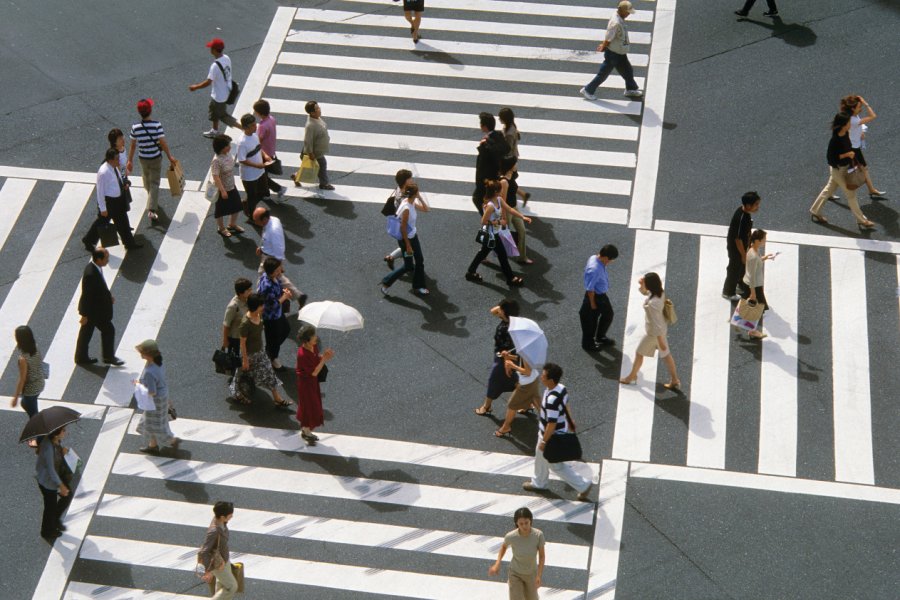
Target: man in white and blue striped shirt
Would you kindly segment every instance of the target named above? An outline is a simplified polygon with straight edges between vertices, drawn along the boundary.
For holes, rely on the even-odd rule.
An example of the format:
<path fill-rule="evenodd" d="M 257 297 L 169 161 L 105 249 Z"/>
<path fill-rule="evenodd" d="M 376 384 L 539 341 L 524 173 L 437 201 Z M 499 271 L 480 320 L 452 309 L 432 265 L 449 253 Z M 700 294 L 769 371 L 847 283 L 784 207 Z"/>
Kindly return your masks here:
<path fill-rule="evenodd" d="M 157 217 L 159 188 L 161 176 L 161 164 L 162 154 L 165 153 L 171 165 L 176 161 L 169 149 L 162 125 L 150 117 L 154 103 L 152 99 L 148 98 L 140 100 L 137 104 L 137 111 L 141 117 L 141 121 L 132 125 L 130 135 L 131 141 L 126 168 L 129 173 L 133 170 L 133 159 L 136 148 L 141 167 L 143 185 L 148 197 L 147 205 L 148 217 L 149 221 L 156 221 Z"/>

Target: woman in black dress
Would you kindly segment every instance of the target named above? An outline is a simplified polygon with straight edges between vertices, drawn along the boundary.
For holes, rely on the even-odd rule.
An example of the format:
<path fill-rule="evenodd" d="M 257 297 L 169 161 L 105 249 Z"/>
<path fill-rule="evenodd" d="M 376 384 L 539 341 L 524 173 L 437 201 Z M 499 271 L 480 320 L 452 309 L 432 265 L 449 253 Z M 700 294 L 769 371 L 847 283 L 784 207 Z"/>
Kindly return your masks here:
<path fill-rule="evenodd" d="M 494 337 L 494 351 L 493 362 L 488 381 L 486 395 L 483 403 L 479 408 L 475 409 L 475 413 L 481 416 L 491 415 L 492 411 L 492 402 L 503 393 L 513 391 L 516 385 L 517 377 L 515 373 L 507 370 L 503 353 L 507 352 L 511 354 L 515 354 L 515 347 L 508 330 L 510 317 L 519 315 L 519 304 L 514 300 L 504 299 L 491 309 L 491 314 L 500 319 L 500 323 L 496 326 Z"/>

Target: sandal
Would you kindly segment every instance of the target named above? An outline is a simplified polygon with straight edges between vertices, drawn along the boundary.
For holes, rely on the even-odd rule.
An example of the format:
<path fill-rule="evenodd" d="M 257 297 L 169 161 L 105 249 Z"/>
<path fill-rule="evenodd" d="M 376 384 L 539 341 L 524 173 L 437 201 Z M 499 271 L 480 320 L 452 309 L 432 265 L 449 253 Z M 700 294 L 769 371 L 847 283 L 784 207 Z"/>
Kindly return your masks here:
<path fill-rule="evenodd" d="M 245 229 L 241 227 L 236 225 L 232 226 L 228 225 L 226 229 L 231 232 L 240 234 L 245 232 Z"/>
<path fill-rule="evenodd" d="M 811 215 L 811 219 L 814 223 L 823 224 L 827 224 L 828 220 L 824 217 L 820 215 L 814 213 L 810 213 Z"/>
<path fill-rule="evenodd" d="M 625 378 L 619 379 L 619 383 L 623 384 L 628 385 L 636 384 L 637 380 L 636 376 L 635 378 L 631 379 Z"/>
<path fill-rule="evenodd" d="M 228 238 L 232 237 L 232 233 L 226 229 L 217 229 L 217 233 L 224 238 Z"/>
<path fill-rule="evenodd" d="M 227 399 L 242 405 L 251 405 L 251 400 L 243 396 L 231 396 Z"/>
<path fill-rule="evenodd" d="M 148 211 L 147 215 L 149 220 L 152 222 L 154 222 L 158 220 L 158 214 L 153 211 Z"/>
<path fill-rule="evenodd" d="M 498 429 L 494 431 L 494 436 L 498 438 L 506 438 L 511 437 L 511 430 L 509 430 L 504 432 L 499 429 Z"/>
<path fill-rule="evenodd" d="M 483 277 L 479 274 L 474 272 L 467 272 L 464 278 L 468 281 L 477 282 L 481 282 L 483 281 Z"/>
<path fill-rule="evenodd" d="M 273 400 L 273 402 L 276 406 L 281 407 L 289 407 L 295 404 L 291 401 L 282 399 L 281 401 L 277 401 Z"/>
<path fill-rule="evenodd" d="M 668 390 L 676 391 L 680 391 L 680 387 L 681 383 L 680 381 L 674 381 L 667 383 L 663 384 L 663 387 Z"/>
<path fill-rule="evenodd" d="M 507 284 L 511 287 L 521 287 L 524 283 L 524 281 L 522 277 L 514 277 L 510 280 L 508 280 Z"/>
<path fill-rule="evenodd" d="M 480 416 L 487 416 L 492 414 L 492 409 L 490 408 L 486 408 L 482 405 L 481 407 L 474 409 L 475 414 L 479 415 Z"/>
<path fill-rule="evenodd" d="M 519 264 L 524 265 L 531 265 L 535 262 L 531 259 L 525 258 L 527 259 L 517 261 Z"/>

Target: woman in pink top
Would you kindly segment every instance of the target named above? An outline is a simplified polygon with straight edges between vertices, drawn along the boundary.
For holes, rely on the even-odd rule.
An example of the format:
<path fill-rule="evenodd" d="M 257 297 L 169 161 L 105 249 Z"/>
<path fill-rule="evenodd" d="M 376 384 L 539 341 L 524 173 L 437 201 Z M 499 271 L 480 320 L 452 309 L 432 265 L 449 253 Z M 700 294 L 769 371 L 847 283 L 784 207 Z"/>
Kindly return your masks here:
<path fill-rule="evenodd" d="M 266 100 L 260 99 L 252 105 L 257 121 L 257 133 L 262 151 L 276 162 L 265 169 L 269 175 L 282 175 L 281 164 L 276 155 L 277 133 L 275 118 L 270 113 L 270 105 Z M 275 192 L 280 200 L 288 189 L 274 181 L 272 177 L 268 177 L 268 186 L 271 191 Z"/>

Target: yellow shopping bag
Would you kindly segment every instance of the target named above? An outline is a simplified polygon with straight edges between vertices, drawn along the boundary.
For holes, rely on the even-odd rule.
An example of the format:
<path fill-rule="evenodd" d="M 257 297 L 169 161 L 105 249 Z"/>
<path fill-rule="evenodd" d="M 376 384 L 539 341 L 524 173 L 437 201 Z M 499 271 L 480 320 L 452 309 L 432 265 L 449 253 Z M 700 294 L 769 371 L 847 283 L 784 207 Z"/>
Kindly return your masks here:
<path fill-rule="evenodd" d="M 300 168 L 296 173 L 294 177 L 295 184 L 300 185 L 301 183 L 314 184 L 318 182 L 318 178 L 319 166 L 317 161 L 313 160 L 307 155 L 303 155 Z"/>

